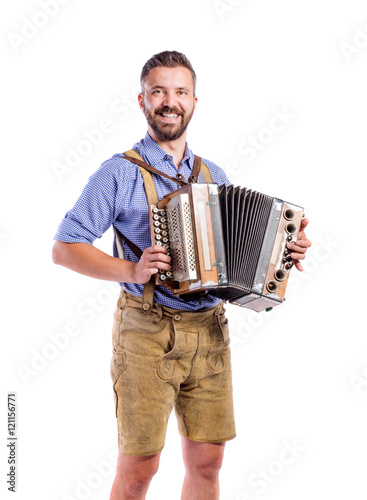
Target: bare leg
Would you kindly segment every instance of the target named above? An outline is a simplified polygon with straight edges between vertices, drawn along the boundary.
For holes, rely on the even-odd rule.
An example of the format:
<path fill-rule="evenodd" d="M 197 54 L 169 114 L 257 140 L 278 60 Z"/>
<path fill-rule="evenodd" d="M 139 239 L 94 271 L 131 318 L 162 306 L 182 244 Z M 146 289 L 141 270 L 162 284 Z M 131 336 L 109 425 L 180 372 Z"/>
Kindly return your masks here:
<path fill-rule="evenodd" d="M 126 455 L 119 452 L 117 465 L 116 476 L 113 485 L 110 497 L 110 500 L 128 500 L 132 499 L 137 500 L 144 500 L 150 483 L 159 466 L 160 453 L 148 456 L 138 456 Z"/>
<path fill-rule="evenodd" d="M 222 464 L 224 451 L 225 443 L 221 443 L 217 444 L 196 442 L 182 437 L 182 450 L 186 473 L 183 486 L 181 500 L 219 500 L 219 472 Z"/>

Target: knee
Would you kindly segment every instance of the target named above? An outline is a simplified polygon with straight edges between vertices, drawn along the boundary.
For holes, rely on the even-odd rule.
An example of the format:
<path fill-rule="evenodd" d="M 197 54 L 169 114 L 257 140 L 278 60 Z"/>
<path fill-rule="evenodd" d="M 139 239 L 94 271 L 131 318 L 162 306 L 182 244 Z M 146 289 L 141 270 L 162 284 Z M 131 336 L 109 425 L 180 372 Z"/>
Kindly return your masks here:
<path fill-rule="evenodd" d="M 188 464 L 189 473 L 195 476 L 199 476 L 203 479 L 208 480 L 212 480 L 218 477 L 222 465 L 223 457 L 220 453 L 216 455 L 209 455 L 201 457 L 200 459 Z"/>
<path fill-rule="evenodd" d="M 149 456 L 147 457 L 140 457 L 136 459 L 132 459 L 122 460 L 118 468 L 115 481 L 116 483 L 116 490 L 121 491 L 132 497 L 140 495 L 147 490 L 152 479 L 158 470 L 159 464 L 159 456 Z"/>
<path fill-rule="evenodd" d="M 144 492 L 148 487 L 152 479 L 157 472 L 159 463 L 156 461 L 150 461 L 149 464 L 145 464 L 126 475 L 125 478 L 127 490 L 135 494 Z"/>
<path fill-rule="evenodd" d="M 218 477 L 222 464 L 222 459 L 217 458 L 206 463 L 198 465 L 198 474 L 204 479 L 210 480 L 215 478 Z"/>

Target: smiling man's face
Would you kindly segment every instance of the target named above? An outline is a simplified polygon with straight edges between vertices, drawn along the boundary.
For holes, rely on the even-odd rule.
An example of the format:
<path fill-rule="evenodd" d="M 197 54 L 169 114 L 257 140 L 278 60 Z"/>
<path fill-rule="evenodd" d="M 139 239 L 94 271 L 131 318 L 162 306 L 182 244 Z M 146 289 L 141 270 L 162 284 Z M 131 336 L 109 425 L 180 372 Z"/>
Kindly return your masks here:
<path fill-rule="evenodd" d="M 160 141 L 173 141 L 178 139 L 184 134 L 191 119 L 196 106 L 197 99 L 194 95 L 194 83 L 190 70 L 182 66 L 175 67 L 156 67 L 151 70 L 145 80 L 144 85 L 143 93 L 139 94 L 139 104 L 145 115 L 148 123 L 148 130 L 153 139 L 157 139 Z"/>

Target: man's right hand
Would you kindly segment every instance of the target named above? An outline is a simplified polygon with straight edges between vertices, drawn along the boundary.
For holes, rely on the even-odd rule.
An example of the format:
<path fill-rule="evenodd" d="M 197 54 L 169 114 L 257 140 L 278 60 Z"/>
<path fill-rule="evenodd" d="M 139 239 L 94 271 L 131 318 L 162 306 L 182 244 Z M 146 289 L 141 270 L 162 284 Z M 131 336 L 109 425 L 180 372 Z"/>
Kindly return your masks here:
<path fill-rule="evenodd" d="M 171 267 L 169 263 L 171 259 L 167 254 L 166 249 L 162 246 L 155 245 L 145 249 L 138 263 L 129 261 L 108 255 L 92 245 L 88 243 L 68 243 L 56 240 L 53 247 L 52 257 L 55 264 L 61 265 L 81 274 L 98 279 L 120 282 L 143 284 L 147 283 L 153 274 L 157 273 L 159 269 L 165 270 L 169 270 Z"/>
<path fill-rule="evenodd" d="M 135 264 L 134 274 L 133 279 L 133 283 L 144 284 L 148 282 L 153 274 L 156 274 L 160 269 L 164 270 L 168 270 L 172 267 L 170 265 L 171 257 L 167 255 L 167 250 L 162 246 L 154 245 L 145 249 L 138 263 Z"/>

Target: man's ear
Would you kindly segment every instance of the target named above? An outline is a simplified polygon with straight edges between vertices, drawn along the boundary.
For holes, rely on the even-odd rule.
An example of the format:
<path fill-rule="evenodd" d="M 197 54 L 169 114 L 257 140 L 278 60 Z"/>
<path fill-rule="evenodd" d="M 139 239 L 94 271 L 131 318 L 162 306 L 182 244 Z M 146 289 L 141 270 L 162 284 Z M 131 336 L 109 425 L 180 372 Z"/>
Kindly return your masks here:
<path fill-rule="evenodd" d="M 144 98 L 143 93 L 139 93 L 138 96 L 138 100 L 139 106 L 142 111 L 143 108 L 143 104 Z"/>

